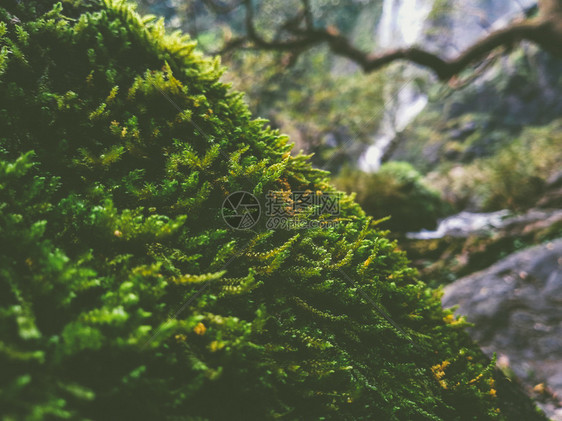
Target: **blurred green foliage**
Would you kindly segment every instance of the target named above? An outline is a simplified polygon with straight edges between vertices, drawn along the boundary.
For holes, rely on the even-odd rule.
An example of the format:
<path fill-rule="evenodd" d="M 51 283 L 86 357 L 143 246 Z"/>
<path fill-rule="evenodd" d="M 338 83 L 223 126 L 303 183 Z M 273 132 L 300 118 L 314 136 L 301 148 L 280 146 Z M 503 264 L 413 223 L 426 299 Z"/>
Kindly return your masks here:
<path fill-rule="evenodd" d="M 510 143 L 498 149 L 493 155 L 477 159 L 463 166 L 443 166 L 432 178 L 432 183 L 444 192 L 451 201 L 460 204 L 471 202 L 480 209 L 491 211 L 505 209 L 522 211 L 535 206 L 545 192 L 548 178 L 560 171 L 560 162 L 562 162 L 562 124 L 560 120 L 555 120 L 550 124 L 540 127 L 526 127 L 520 135 L 512 139 Z"/>
<path fill-rule="evenodd" d="M 405 162 L 395 162 L 384 163 L 378 172 L 372 173 L 366 173 L 361 171 L 345 170 L 333 180 L 336 186 L 349 193 L 356 193 L 355 198 L 368 215 L 372 216 L 376 219 L 380 219 L 390 216 L 389 220 L 380 225 L 396 232 L 403 232 L 416 231 L 423 228 L 430 229 L 436 227 L 438 219 L 452 212 L 452 207 L 442 200 L 438 191 L 432 189 L 425 183 L 421 174 L 411 165 Z"/>
<path fill-rule="evenodd" d="M 127 4 L 117 0 L 27 1 L 7 0 L 0 8 L 0 233 L 0 403 L 3 419 L 154 419 L 179 418 L 187 420 L 278 419 L 304 420 L 315 419 L 455 420 L 509 418 L 541 419 L 528 399 L 515 398 L 494 382 L 503 379 L 464 331 L 465 322 L 440 307 L 440 294 L 419 281 L 395 243 L 387 239 L 349 196 L 342 199 L 340 225 L 301 232 L 267 231 L 262 221 L 253 231 L 228 231 L 219 208 L 229 193 L 245 189 L 259 196 L 270 190 L 334 192 L 325 172 L 312 169 L 307 156 L 290 157 L 288 139 L 252 117 L 240 95 L 219 80 L 223 71 L 217 61 L 197 53 L 194 43 L 180 33 L 166 35 L 162 23 L 136 14 Z M 394 323 L 381 316 L 382 307 Z"/>
<path fill-rule="evenodd" d="M 481 188 L 475 186 L 475 190 L 484 196 L 484 208 L 492 210 L 506 208 L 516 210 L 526 209 L 535 206 L 545 189 L 547 178 L 561 169 L 560 164 L 562 160 L 562 123 L 558 121 L 545 127 L 526 129 L 518 139 L 498 152 L 495 156 L 483 160 L 476 165 L 485 181 L 480 184 Z"/>

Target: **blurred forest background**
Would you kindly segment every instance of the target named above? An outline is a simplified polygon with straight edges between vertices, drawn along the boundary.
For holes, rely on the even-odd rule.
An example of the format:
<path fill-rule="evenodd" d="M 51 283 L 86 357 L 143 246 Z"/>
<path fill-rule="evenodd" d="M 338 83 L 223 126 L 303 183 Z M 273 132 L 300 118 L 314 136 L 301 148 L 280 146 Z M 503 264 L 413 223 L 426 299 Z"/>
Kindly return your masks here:
<path fill-rule="evenodd" d="M 544 271 L 560 271 L 562 261 L 551 246 L 562 234 L 562 60 L 527 41 L 494 49 L 449 80 L 441 81 L 428 69 L 399 60 L 377 71 L 366 73 L 353 61 L 334 54 L 324 42 L 308 48 L 268 48 L 243 40 L 247 34 L 245 2 L 221 0 L 137 0 L 140 11 L 163 17 L 168 28 L 188 33 L 208 55 L 220 54 L 222 62 L 228 69 L 223 78 L 243 93 L 254 115 L 266 118 L 295 144 L 293 153 L 313 154 L 313 165 L 331 172 L 334 183 L 341 189 L 354 194 L 367 213 L 378 219 L 392 216 L 381 223 L 406 251 L 424 281 L 433 286 L 446 285 L 462 277 L 468 278 L 513 255 L 516 261 L 541 261 Z M 260 38 L 282 43 L 304 4 L 309 4 L 308 14 L 302 18 L 333 33 L 344 35 L 353 45 L 364 51 L 378 53 L 401 47 L 417 46 L 451 59 L 489 33 L 538 14 L 536 0 L 489 0 L 467 1 L 435 0 L 257 0 L 253 1 L 253 27 Z M 501 296 L 484 296 L 486 310 L 466 302 L 461 308 L 473 321 L 497 319 L 491 332 L 479 339 L 485 350 L 499 350 L 502 367 L 509 375 L 519 375 L 550 416 L 562 416 L 562 349 L 559 312 L 545 318 L 537 315 L 545 302 L 524 303 L 524 317 L 505 310 L 504 302 L 513 303 L 520 287 L 517 283 Z M 502 274 L 524 281 L 534 269 L 508 265 Z M 498 338 L 506 323 L 516 327 L 509 339 Z M 547 245 L 543 253 L 533 254 L 532 246 Z M 541 348 L 531 344 L 544 339 L 548 344 Z M 448 295 L 455 295 L 454 285 L 449 285 Z M 530 368 L 528 361 L 540 361 Z M 500 301 L 495 307 L 489 300 Z"/>

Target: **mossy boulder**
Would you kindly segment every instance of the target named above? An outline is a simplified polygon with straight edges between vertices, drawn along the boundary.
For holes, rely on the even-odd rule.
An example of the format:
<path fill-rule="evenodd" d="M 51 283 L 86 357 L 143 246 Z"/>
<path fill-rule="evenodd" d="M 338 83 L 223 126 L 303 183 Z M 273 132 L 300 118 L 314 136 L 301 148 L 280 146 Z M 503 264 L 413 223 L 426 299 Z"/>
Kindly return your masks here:
<path fill-rule="evenodd" d="M 222 70 L 218 61 L 197 54 L 194 43 L 179 34 L 166 35 L 162 23 L 136 15 L 130 6 L 115 0 L 29 1 L 6 0 L 0 7 L 0 320 L 0 406 L 3 419 L 179 419 L 192 420 L 273 419 L 308 420 L 317 419 L 436 420 L 512 418 L 541 419 L 531 402 L 494 370 L 494 366 L 465 334 L 463 322 L 441 308 L 440 293 L 419 282 L 404 256 L 347 196 L 341 199 L 338 225 L 295 231 L 267 229 L 263 220 L 250 230 L 231 230 L 223 221 L 220 208 L 230 192 L 247 191 L 261 198 L 270 190 L 334 193 L 325 173 L 312 169 L 306 156 L 290 157 L 288 139 L 251 117 L 240 95 L 219 80 Z"/>

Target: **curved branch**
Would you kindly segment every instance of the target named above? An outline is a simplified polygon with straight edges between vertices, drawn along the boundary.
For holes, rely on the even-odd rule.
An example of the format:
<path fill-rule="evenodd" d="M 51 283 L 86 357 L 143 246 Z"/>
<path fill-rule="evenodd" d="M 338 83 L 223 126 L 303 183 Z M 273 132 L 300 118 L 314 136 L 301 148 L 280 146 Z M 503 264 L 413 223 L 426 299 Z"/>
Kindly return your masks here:
<path fill-rule="evenodd" d="M 317 29 L 313 27 L 313 22 L 308 0 L 302 0 L 304 9 L 283 28 L 294 36 L 287 40 L 275 40 L 269 41 L 260 36 L 255 27 L 252 0 L 242 0 L 246 11 L 245 25 L 247 37 L 234 39 L 222 51 L 226 51 L 245 46 L 250 42 L 254 48 L 267 50 L 288 51 L 298 55 L 305 50 L 322 43 L 326 43 L 334 54 L 345 57 L 355 62 L 367 73 L 377 70 L 397 60 L 405 60 L 430 69 L 442 80 L 447 80 L 456 75 L 497 48 L 504 46 L 510 46 L 522 40 L 528 40 L 555 54 L 562 54 L 562 0 L 541 0 L 539 4 L 540 16 L 512 24 L 506 28 L 490 33 L 463 52 L 455 59 L 447 60 L 434 53 L 415 47 L 394 50 L 378 55 L 372 55 L 353 46 L 349 39 L 332 28 Z M 301 30 L 301 24 L 304 19 L 305 28 Z"/>
<path fill-rule="evenodd" d="M 209 53 L 212 55 L 225 55 L 236 49 L 242 49 L 246 48 L 246 44 L 248 43 L 248 39 L 245 37 L 237 37 L 231 39 L 226 42 L 220 50 Z"/>
<path fill-rule="evenodd" d="M 283 41 L 268 41 L 258 35 L 254 23 L 254 13 L 252 5 L 252 0 L 244 0 L 244 4 L 246 9 L 246 16 L 245 21 L 247 36 L 248 40 L 252 41 L 258 48 L 267 50 L 290 51 L 306 49 L 323 41 L 323 39 L 313 35 L 311 31 L 307 29 L 304 36 L 295 39 Z M 299 31 L 294 24 L 292 25 L 288 25 L 287 29 L 291 32 L 295 33 Z M 306 10 L 304 14 L 306 16 Z"/>
<path fill-rule="evenodd" d="M 523 39 L 535 42 L 544 47 L 548 47 L 544 41 L 544 34 L 548 29 L 548 24 L 542 20 L 531 20 L 511 25 L 504 29 L 493 32 L 474 44 L 453 60 L 445 60 L 434 54 L 418 48 L 399 49 L 379 56 L 368 57 L 363 67 L 366 72 L 374 71 L 395 60 L 404 59 L 433 70 L 441 80 L 446 80 L 457 74 L 498 47 L 511 45 Z"/>
<path fill-rule="evenodd" d="M 308 30 L 312 30 L 314 26 L 313 21 L 313 17 L 310 4 L 310 0 L 302 0 L 303 6 L 303 10 L 305 21 L 306 26 Z"/>

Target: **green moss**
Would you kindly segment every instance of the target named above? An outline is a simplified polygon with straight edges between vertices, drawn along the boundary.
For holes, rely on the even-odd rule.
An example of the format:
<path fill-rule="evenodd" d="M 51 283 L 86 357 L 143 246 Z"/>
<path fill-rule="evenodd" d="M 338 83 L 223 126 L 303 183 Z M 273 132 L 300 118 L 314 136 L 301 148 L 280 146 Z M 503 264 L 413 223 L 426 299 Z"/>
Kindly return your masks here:
<path fill-rule="evenodd" d="M 305 156 L 290 157 L 287 139 L 251 117 L 239 94 L 218 80 L 222 72 L 218 61 L 200 56 L 191 42 L 178 34 L 165 36 L 162 24 L 135 14 L 128 5 L 117 1 L 29 2 L 10 0 L 0 8 L 2 61 L 0 80 L 0 330 L 0 406 L 6 419 L 292 419 L 459 419 L 514 418 L 534 409 L 529 401 L 494 392 L 494 368 L 463 331 L 464 323 L 440 308 L 439 294 L 419 282 L 396 245 L 374 228 L 359 206 L 346 197 L 341 203 L 342 223 L 338 226 L 299 232 L 269 231 L 261 224 L 252 230 L 230 231 L 222 221 L 220 207 L 228 193 L 246 189 L 259 196 L 270 190 L 334 192 L 323 172 L 312 169 Z M 377 309 L 384 308 L 394 322 L 390 323 Z"/>

